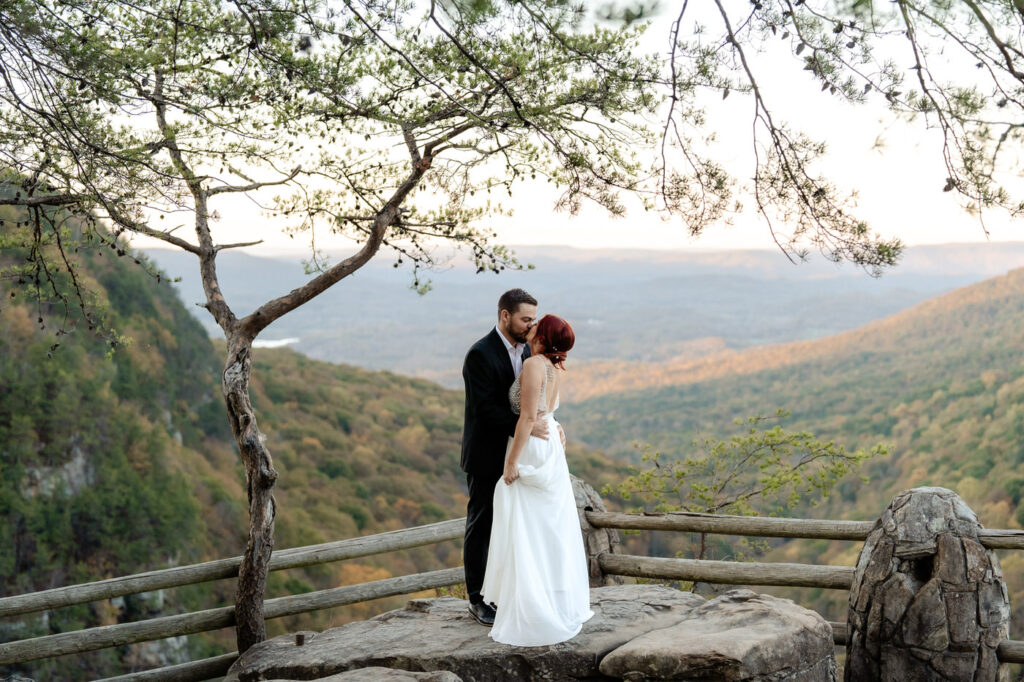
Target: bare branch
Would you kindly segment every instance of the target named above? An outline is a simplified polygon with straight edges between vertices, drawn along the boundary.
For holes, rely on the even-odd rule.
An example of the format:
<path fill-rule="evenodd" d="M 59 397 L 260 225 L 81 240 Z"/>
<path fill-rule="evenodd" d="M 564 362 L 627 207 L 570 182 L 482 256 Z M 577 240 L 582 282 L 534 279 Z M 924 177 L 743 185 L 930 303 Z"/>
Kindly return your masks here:
<path fill-rule="evenodd" d="M 392 226 L 398 217 L 401 203 L 416 186 L 431 164 L 431 157 L 427 156 L 414 165 L 410 173 L 382 209 L 376 213 L 368 239 L 357 253 L 345 259 L 303 285 L 282 296 L 267 302 L 248 316 L 239 321 L 238 331 L 248 338 L 254 338 L 263 329 L 282 316 L 307 302 L 363 266 L 376 254 L 383 242 L 388 228 Z"/>
<path fill-rule="evenodd" d="M 223 193 L 246 193 L 258 190 L 265 187 L 286 184 L 295 178 L 301 171 L 301 166 L 297 166 L 288 176 L 276 181 L 254 182 L 250 184 L 241 186 L 223 185 L 205 190 L 207 197 Z"/>
<path fill-rule="evenodd" d="M 61 195 L 21 196 L 2 198 L 4 197 L 0 197 L 0 205 L 5 205 L 20 206 L 28 208 L 43 206 L 59 206 L 77 204 L 93 200 L 93 198 L 86 195 L 66 194 Z"/>
<path fill-rule="evenodd" d="M 218 245 L 213 248 L 217 252 L 224 250 L 235 248 L 240 248 L 244 247 L 255 246 L 263 243 L 265 240 L 258 240 L 256 241 L 237 243 Z"/>
<path fill-rule="evenodd" d="M 200 261 L 200 273 L 207 301 L 205 306 L 229 338 L 237 323 L 237 319 L 227 303 L 220 288 L 216 268 L 216 251 L 209 228 L 209 214 L 207 206 L 207 195 L 199 179 L 185 161 L 173 133 L 168 125 L 166 115 L 166 103 L 163 97 L 164 73 L 157 70 L 152 98 L 158 127 L 175 167 L 181 175 L 193 197 L 195 217 L 195 229 L 199 242 L 198 253 Z"/>
<path fill-rule="evenodd" d="M 172 245 L 199 256 L 200 252 L 199 247 L 173 235 L 169 232 L 162 231 L 151 228 L 144 223 L 131 219 L 116 208 L 106 203 L 101 201 L 104 210 L 115 223 L 130 231 L 156 239 Z"/>

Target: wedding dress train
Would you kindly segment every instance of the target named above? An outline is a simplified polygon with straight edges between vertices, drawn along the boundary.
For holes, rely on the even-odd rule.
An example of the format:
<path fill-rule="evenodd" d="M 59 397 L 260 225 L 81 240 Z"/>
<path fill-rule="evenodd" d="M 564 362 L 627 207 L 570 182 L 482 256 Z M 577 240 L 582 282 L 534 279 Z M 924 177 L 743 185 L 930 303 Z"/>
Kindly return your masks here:
<path fill-rule="evenodd" d="M 489 635 L 496 641 L 519 646 L 537 646 L 554 644 L 573 638 L 593 614 L 589 607 L 589 582 L 581 530 L 564 451 L 553 414 L 549 413 L 540 418 L 548 420 L 550 439 L 530 438 L 518 462 L 520 477 L 509 486 L 501 479 L 495 487 L 493 522 L 482 594 L 484 600 L 497 605 L 496 619 Z M 518 409 L 518 378 L 512 389 L 513 408 Z M 542 388 L 541 405 L 547 405 Z"/>

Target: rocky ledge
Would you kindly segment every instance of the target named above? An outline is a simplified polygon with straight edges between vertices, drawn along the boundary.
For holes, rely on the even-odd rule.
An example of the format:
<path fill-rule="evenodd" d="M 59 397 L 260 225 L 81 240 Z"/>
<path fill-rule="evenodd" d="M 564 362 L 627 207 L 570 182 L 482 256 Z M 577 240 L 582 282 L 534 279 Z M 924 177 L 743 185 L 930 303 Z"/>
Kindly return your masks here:
<path fill-rule="evenodd" d="M 618 585 L 591 589 L 591 605 L 595 614 L 575 639 L 553 646 L 518 648 L 495 643 L 468 613 L 466 601 L 449 598 L 413 600 L 403 609 L 319 633 L 297 633 L 271 639 L 248 650 L 232 667 L 224 682 L 254 682 L 258 680 L 407 681 L 426 682 L 552 680 L 705 680 L 757 682 L 834 682 L 837 678 L 831 628 L 819 615 L 785 600 L 736 589 L 711 600 L 658 585 Z"/>

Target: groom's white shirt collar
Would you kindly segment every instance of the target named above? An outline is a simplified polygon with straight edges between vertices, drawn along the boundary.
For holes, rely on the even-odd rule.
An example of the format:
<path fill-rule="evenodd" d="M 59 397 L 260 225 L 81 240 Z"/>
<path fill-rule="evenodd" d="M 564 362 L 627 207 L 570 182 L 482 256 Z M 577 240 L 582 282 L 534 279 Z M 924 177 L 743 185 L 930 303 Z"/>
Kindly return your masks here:
<path fill-rule="evenodd" d="M 495 330 L 506 348 L 513 368 L 515 377 L 518 377 L 522 370 L 522 354 L 525 348 L 525 344 L 512 344 L 496 325 Z"/>

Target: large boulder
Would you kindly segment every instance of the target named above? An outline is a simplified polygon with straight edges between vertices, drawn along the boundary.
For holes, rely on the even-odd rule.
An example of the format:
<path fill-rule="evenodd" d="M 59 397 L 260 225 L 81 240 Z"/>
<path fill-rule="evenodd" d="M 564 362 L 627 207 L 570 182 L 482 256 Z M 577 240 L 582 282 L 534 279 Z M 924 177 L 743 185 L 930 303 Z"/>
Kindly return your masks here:
<path fill-rule="evenodd" d="M 845 669 L 846 681 L 877 680 L 902 682 L 960 680 L 987 682 L 1008 679 L 1008 669 L 998 663 L 996 648 L 1008 635 L 1009 599 L 996 554 L 982 546 L 977 535 L 981 527 L 976 516 L 956 494 L 947 489 L 926 487 L 903 492 L 890 503 L 866 540 L 859 557 L 849 601 L 848 616 L 849 639 Z"/>
<path fill-rule="evenodd" d="M 475 622 L 468 612 L 466 601 L 448 598 L 410 600 L 406 608 L 318 633 L 303 633 L 303 645 L 298 647 L 296 635 L 286 635 L 255 645 L 234 663 L 224 682 L 254 682 L 258 680 L 296 680 L 353 679 L 330 677 L 372 667 L 417 672 L 447 671 L 466 682 L 509 682 L 525 680 L 666 679 L 648 675 L 650 668 L 638 663 L 635 670 L 622 663 L 610 679 L 601 662 L 611 653 L 638 639 L 691 620 L 695 632 L 704 618 L 711 618 L 724 633 L 726 616 L 715 621 L 716 610 L 730 608 L 738 620 L 743 610 L 757 604 L 762 615 L 771 603 L 780 608 L 778 619 L 788 623 L 805 622 L 807 631 L 829 627 L 819 617 L 788 602 L 739 591 L 710 602 L 697 595 L 657 585 L 617 585 L 591 589 L 591 607 L 595 614 L 573 640 L 550 646 L 520 648 L 496 643 L 488 637 L 488 630 Z M 769 679 L 815 682 L 832 682 L 835 663 L 830 655 L 831 667 L 825 666 L 818 677 L 774 677 Z M 766 616 L 741 636 L 756 639 L 770 618 Z M 813 655 L 801 653 L 792 663 L 793 670 L 806 668 Z M 751 654 L 746 658 L 752 667 L 757 659 L 769 665 L 770 656 Z M 804 637 L 797 626 L 789 632 L 796 638 Z M 676 677 L 672 679 L 718 679 L 705 677 Z M 771 659 L 772 670 L 782 669 Z M 777 642 L 777 629 L 769 641 Z M 399 673 L 375 671 L 379 675 Z"/>
<path fill-rule="evenodd" d="M 698 607 L 685 619 L 675 625 L 648 633 L 634 639 L 608 654 L 600 663 L 600 671 L 609 677 L 631 680 L 714 680 L 720 682 L 834 682 L 838 677 L 831 626 L 818 614 L 786 600 L 738 588 L 719 596 Z"/>

